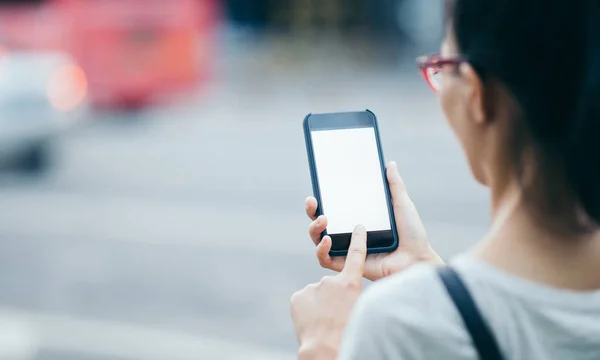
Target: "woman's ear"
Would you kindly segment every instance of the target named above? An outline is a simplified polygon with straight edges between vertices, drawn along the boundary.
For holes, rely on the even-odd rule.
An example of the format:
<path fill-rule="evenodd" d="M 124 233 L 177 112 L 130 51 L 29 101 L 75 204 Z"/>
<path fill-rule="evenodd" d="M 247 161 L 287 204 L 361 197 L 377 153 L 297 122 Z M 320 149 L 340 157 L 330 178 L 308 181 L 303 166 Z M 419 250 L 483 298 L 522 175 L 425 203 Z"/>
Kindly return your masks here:
<path fill-rule="evenodd" d="M 469 117 L 475 121 L 475 123 L 481 125 L 488 121 L 488 112 L 486 106 L 486 96 L 483 82 L 473 67 L 468 63 L 463 63 L 458 67 L 464 84 L 463 88 L 464 90 L 464 96 L 468 103 L 467 110 Z"/>

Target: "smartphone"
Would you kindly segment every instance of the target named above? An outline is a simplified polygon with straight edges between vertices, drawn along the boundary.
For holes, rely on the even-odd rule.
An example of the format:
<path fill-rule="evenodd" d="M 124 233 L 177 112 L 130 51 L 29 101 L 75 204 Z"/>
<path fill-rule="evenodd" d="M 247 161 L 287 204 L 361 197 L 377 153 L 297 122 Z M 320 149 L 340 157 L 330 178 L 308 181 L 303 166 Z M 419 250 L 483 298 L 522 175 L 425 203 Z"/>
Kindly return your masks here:
<path fill-rule="evenodd" d="M 399 241 L 393 211 L 390 191 L 388 183 L 376 116 L 373 112 L 366 110 L 359 112 L 331 113 L 323 114 L 307 114 L 303 123 L 306 146 L 314 196 L 318 202 L 317 215 L 326 215 L 329 224 L 321 236 L 329 235 L 332 240 L 331 256 L 342 256 L 347 254 L 353 229 L 359 223 L 367 228 L 367 253 L 391 252 L 397 248 Z"/>

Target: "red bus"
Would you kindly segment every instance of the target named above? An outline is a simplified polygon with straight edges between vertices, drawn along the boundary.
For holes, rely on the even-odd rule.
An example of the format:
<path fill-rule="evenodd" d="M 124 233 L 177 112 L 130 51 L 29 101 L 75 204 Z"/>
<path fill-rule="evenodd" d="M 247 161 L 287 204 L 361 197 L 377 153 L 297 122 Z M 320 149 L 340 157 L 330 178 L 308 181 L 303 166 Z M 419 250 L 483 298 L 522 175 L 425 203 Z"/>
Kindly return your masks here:
<path fill-rule="evenodd" d="M 30 0 L 28 5 L 0 5 L 0 41 L 4 41 L 9 47 L 14 46 L 36 49 L 62 49 L 74 56 L 87 75 L 91 103 L 97 107 L 136 107 L 160 100 L 171 94 L 195 89 L 198 83 L 207 80 L 210 74 L 212 47 L 212 32 L 216 22 L 216 0 L 58 0 L 34 1 Z"/>

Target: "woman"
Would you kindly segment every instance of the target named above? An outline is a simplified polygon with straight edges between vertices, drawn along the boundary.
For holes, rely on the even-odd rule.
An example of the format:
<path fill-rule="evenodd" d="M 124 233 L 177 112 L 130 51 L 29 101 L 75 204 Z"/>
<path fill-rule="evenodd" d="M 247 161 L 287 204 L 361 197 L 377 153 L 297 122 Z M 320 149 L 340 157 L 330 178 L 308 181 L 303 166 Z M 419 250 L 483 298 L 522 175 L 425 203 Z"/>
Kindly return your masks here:
<path fill-rule="evenodd" d="M 419 59 L 420 67 L 433 89 L 439 92 L 440 102 L 449 123 L 462 146 L 475 179 L 490 188 L 493 226 L 479 244 L 449 264 L 466 286 L 467 295 L 457 301 L 440 269 L 441 260 L 428 245 L 422 225 L 393 163 L 387 168 L 402 246 L 392 254 L 365 257 L 365 230 L 361 225 L 356 228 L 347 260 L 327 257 L 332 240 L 318 236 L 328 224 L 326 218 L 314 219 L 309 229 L 322 267 L 342 272 L 305 288 L 292 296 L 292 314 L 300 344 L 299 358 L 304 359 L 600 359 L 600 158 L 600 0 L 447 0 L 447 31 L 440 54 Z M 377 282 L 361 297 L 361 276 Z M 314 198 L 307 199 L 307 214 L 313 217 L 317 204 Z M 468 304 L 469 292 L 475 303 Z"/>

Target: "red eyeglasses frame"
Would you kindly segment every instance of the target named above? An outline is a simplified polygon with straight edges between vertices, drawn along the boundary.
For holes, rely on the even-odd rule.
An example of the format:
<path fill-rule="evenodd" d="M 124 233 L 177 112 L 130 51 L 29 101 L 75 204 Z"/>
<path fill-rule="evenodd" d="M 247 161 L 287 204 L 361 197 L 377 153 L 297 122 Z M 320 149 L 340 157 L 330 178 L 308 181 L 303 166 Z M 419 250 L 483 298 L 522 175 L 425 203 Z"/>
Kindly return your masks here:
<path fill-rule="evenodd" d="M 431 75 L 438 72 L 443 66 L 452 65 L 456 66 L 468 61 L 465 57 L 459 55 L 455 56 L 444 57 L 438 53 L 434 54 L 424 55 L 417 58 L 417 63 L 425 80 L 432 90 L 437 93 L 440 91 L 440 87 L 435 83 Z M 430 69 L 434 69 L 436 72 L 430 72 Z"/>

